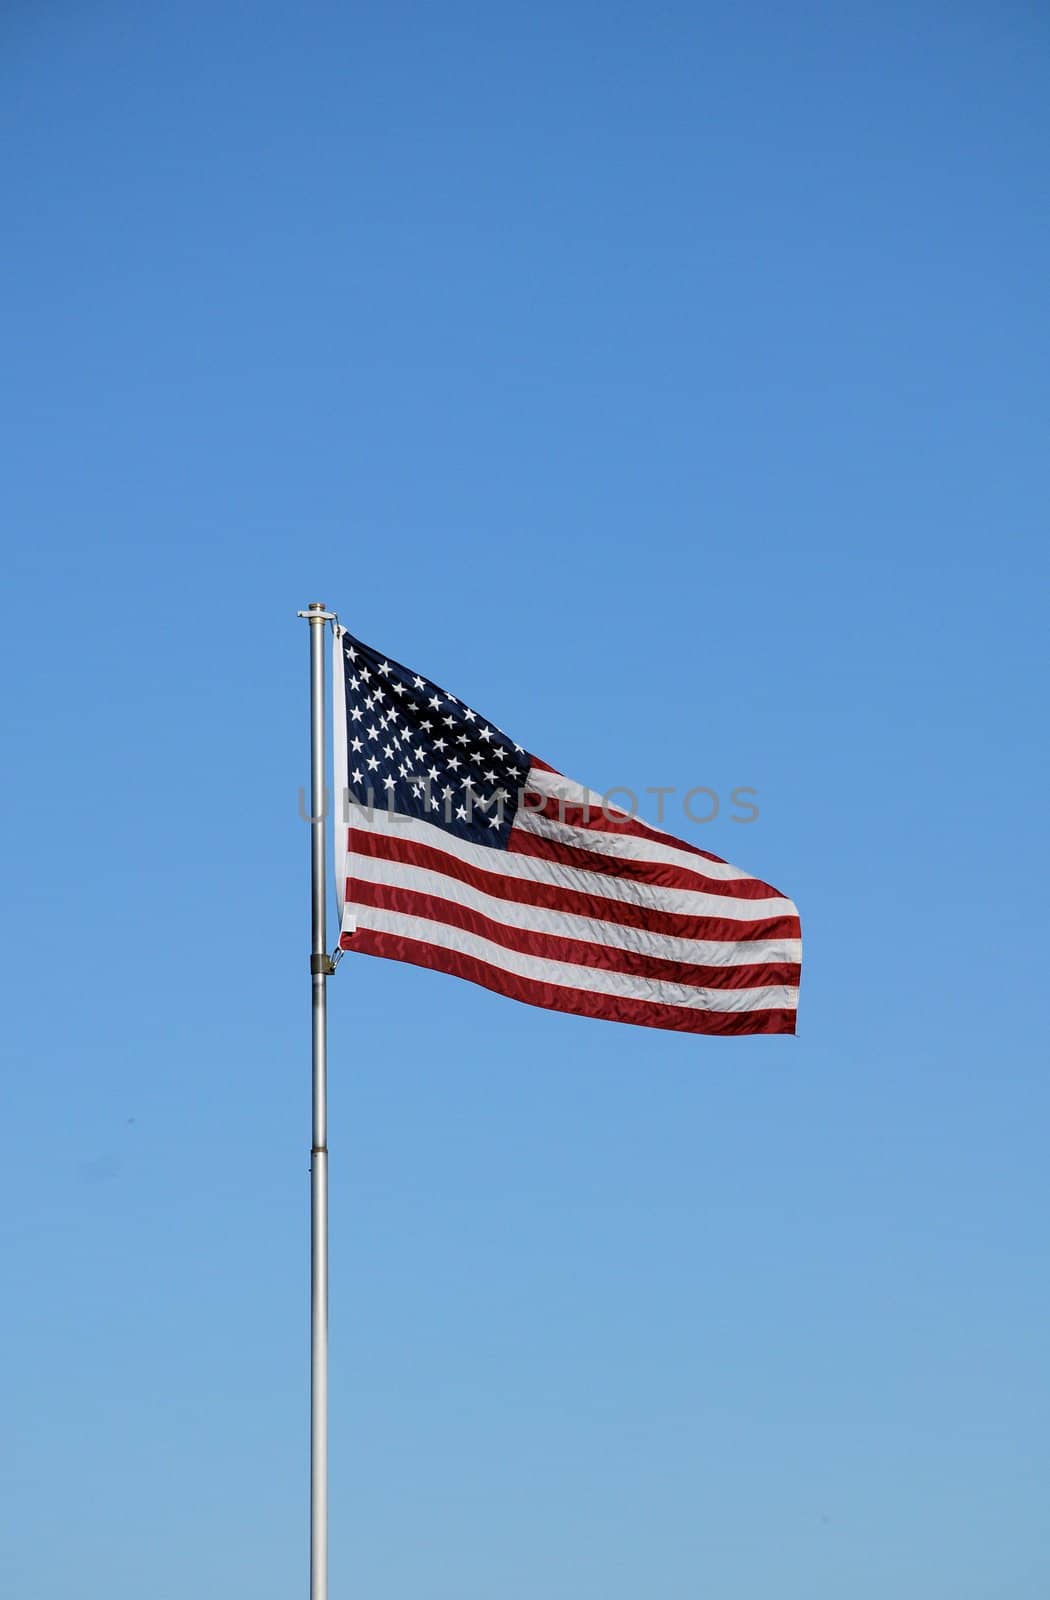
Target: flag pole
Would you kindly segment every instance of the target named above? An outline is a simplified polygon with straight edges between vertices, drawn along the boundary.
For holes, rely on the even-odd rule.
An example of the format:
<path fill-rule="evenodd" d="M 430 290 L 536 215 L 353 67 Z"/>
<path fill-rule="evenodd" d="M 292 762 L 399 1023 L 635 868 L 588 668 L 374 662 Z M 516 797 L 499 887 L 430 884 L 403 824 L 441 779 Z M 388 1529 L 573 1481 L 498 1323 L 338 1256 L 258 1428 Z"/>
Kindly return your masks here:
<path fill-rule="evenodd" d="M 327 979 L 333 969 L 327 950 L 325 834 L 326 827 L 324 633 L 326 623 L 334 618 L 319 601 L 298 614 L 309 621 L 311 729 L 311 884 L 312 934 L 310 964 L 312 1001 L 311 1280 L 310 1561 L 310 1600 L 328 1600 L 328 1161 L 327 1138 Z"/>

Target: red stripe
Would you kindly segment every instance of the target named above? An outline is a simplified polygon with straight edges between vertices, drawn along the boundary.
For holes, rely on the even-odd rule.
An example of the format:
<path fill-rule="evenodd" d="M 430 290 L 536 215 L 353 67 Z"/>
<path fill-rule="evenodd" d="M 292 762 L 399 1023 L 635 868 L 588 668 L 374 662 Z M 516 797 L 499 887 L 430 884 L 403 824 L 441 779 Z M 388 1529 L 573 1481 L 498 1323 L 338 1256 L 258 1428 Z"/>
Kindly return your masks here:
<path fill-rule="evenodd" d="M 350 828 L 349 850 L 366 856 L 411 864 L 447 875 L 500 898 L 671 935 L 684 938 L 735 941 L 801 937 L 798 916 L 778 916 L 749 921 L 677 913 L 593 895 L 540 878 L 519 879 L 477 868 L 446 852 L 387 833 Z M 352 902 L 356 894 L 351 863 L 346 897 Z M 498 862 L 499 852 L 493 851 L 494 860 Z"/>
<path fill-rule="evenodd" d="M 409 938 L 361 928 L 348 944 L 352 952 L 401 961 L 461 977 L 526 1004 L 612 1021 L 695 1033 L 721 1035 L 794 1034 L 797 1015 L 794 1010 L 778 1009 L 747 1012 L 714 1012 L 600 994 L 549 984 L 515 975 L 472 957 Z"/>
<path fill-rule="evenodd" d="M 798 986 L 801 968 L 796 964 L 752 964 L 728 966 L 704 966 L 567 937 L 508 926 L 473 909 L 436 896 L 382 884 L 356 882 L 352 893 L 356 903 L 454 926 L 526 955 L 619 972 L 632 976 L 699 987 L 714 987 L 728 990 L 769 986 Z M 355 936 L 348 936 L 343 947 L 353 949 Z"/>
<path fill-rule="evenodd" d="M 570 845 L 535 832 L 515 822 L 510 831 L 507 844 L 508 851 L 633 881 L 653 883 L 662 887 L 715 894 L 734 899 L 753 899 L 780 898 L 778 891 L 759 880 L 750 878 L 728 880 L 708 877 L 699 872 L 670 863 L 610 854 L 587 849 L 585 845 Z"/>
<path fill-rule="evenodd" d="M 574 805 L 558 797 L 542 794 L 538 791 L 528 790 L 524 800 L 528 809 L 575 827 L 586 828 L 607 833 L 640 837 L 665 847 L 669 845 L 715 863 L 726 864 L 722 858 L 619 811 L 615 807 L 603 808 L 600 802 L 596 805 Z M 549 772 L 554 771 L 532 757 L 533 765 Z M 566 780 L 573 787 L 583 787 Z"/>

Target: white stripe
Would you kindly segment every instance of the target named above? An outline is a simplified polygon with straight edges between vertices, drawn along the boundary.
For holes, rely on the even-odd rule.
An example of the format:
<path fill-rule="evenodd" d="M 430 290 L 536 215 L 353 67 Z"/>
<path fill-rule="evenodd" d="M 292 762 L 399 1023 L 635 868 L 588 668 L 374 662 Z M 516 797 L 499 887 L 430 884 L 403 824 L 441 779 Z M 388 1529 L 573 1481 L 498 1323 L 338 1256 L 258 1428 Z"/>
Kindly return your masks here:
<path fill-rule="evenodd" d="M 637 835 L 580 827 L 546 816 L 526 805 L 519 807 L 513 825 L 555 842 L 618 858 L 645 861 L 679 867 L 710 879 L 722 881 L 755 881 L 753 875 L 722 861 L 713 861 L 676 847 L 670 835 L 666 844 Z"/>
<path fill-rule="evenodd" d="M 568 827 L 565 823 L 547 818 L 526 806 L 521 806 L 516 817 L 516 824 L 558 841 L 612 854 L 628 853 L 633 857 L 678 865 L 708 877 L 731 881 L 750 879 L 756 882 L 754 875 L 717 858 L 713 859 L 684 849 L 681 840 L 648 822 L 645 826 L 661 837 L 657 840 L 590 829 L 580 830 L 568 829 L 568 833 L 554 831 Z M 604 814 L 613 819 L 632 820 L 629 814 L 614 806 L 604 807 L 604 797 L 582 785 L 559 774 L 531 767 L 526 782 L 527 787 L 570 806 L 589 807 L 594 818 L 600 821 Z M 631 842 L 625 851 L 620 843 L 627 836 Z"/>
<path fill-rule="evenodd" d="M 342 825 L 340 800 L 348 779 L 347 752 L 347 726 L 345 696 L 346 687 L 343 638 L 346 630 L 337 622 L 333 627 L 332 658 L 333 683 L 332 689 L 333 741 L 333 787 L 335 799 L 332 808 L 334 830 L 333 845 L 333 869 L 335 873 L 337 905 L 342 918 L 345 891 L 347 846 L 347 829 Z"/>
<path fill-rule="evenodd" d="M 712 918 L 748 922 L 798 914 L 792 902 L 783 897 L 750 900 L 673 888 L 592 872 L 535 857 L 474 845 L 429 822 L 376 808 L 373 812 L 351 801 L 345 813 L 355 828 L 425 845 L 485 871 L 526 881 L 546 883 L 603 899 L 636 905 L 646 910 L 667 912 L 700 918 Z"/>
<path fill-rule="evenodd" d="M 565 804 L 581 806 L 588 804 L 597 815 L 601 813 L 605 797 L 564 775 L 531 765 L 526 784 L 547 796 L 564 800 Z M 616 813 L 618 808 L 609 806 L 610 815 Z"/>
<path fill-rule="evenodd" d="M 565 937 L 654 957 L 698 965 L 731 967 L 735 965 L 797 963 L 801 961 L 801 940 L 704 941 L 668 936 L 637 928 L 513 901 L 485 893 L 455 878 L 407 863 L 358 855 L 352 857 L 351 900 L 355 880 L 434 896 L 475 911 L 501 924 L 528 932 Z"/>
<path fill-rule="evenodd" d="M 729 990 L 695 987 L 535 957 L 507 949 L 488 940 L 443 923 L 364 906 L 359 911 L 359 927 L 414 940 L 476 958 L 496 968 L 538 982 L 595 993 L 705 1011 L 744 1012 L 797 1008 L 798 987 L 774 986 Z"/>

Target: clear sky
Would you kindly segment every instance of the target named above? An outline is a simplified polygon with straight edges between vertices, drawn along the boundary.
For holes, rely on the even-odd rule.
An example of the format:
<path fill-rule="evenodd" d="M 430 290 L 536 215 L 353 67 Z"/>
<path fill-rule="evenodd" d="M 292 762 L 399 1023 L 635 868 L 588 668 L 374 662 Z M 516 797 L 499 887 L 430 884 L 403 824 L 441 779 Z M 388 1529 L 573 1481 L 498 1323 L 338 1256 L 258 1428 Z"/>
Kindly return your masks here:
<path fill-rule="evenodd" d="M 348 957 L 331 986 L 333 1596 L 388 1600 L 1044 1600 L 1050 1589 L 1045 1503 L 1050 1451 L 1044 788 L 1038 745 L 1047 519 L 1050 20 L 1037 0 L 889 0 L 840 4 L 146 4 L 22 2 L 0 22 L 6 579 L 5 1068 L 0 1130 L 4 1281 L 1 1590 L 20 1600 L 280 1600 L 305 1592 L 309 1077 L 307 831 L 295 811 L 307 764 L 306 602 L 323 599 L 362 637 L 449 687 L 551 763 L 593 785 L 755 787 L 759 820 L 672 825 L 795 897 L 807 936 L 799 1039 L 721 1040 L 663 1034 L 530 1010 L 436 973 Z"/>

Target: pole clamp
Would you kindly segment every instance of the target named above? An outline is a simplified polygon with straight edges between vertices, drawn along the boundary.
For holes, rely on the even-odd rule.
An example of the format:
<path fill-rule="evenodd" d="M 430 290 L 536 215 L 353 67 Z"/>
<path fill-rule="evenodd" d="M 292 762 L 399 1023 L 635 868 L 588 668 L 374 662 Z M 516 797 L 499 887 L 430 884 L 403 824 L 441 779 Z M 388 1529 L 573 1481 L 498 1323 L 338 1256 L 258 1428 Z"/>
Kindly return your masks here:
<path fill-rule="evenodd" d="M 310 958 L 310 969 L 311 975 L 332 976 L 335 971 L 335 963 L 328 954 L 312 954 Z"/>

